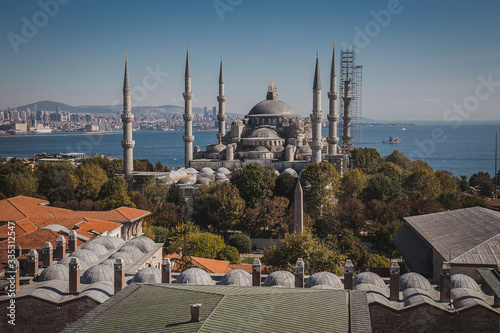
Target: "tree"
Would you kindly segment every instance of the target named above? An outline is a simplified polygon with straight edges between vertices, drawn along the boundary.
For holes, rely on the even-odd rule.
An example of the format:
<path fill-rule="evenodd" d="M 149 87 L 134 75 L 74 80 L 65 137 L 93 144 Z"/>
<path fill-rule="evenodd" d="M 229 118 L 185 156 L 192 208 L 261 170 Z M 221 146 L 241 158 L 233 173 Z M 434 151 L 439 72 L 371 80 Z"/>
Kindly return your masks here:
<path fill-rule="evenodd" d="M 159 159 L 157 162 L 156 160 L 155 166 L 155 170 L 158 171 L 162 171 L 164 170 L 164 166 L 162 162 Z"/>
<path fill-rule="evenodd" d="M 441 185 L 438 179 L 435 174 L 424 169 L 418 169 L 409 175 L 403 183 L 404 192 L 407 196 L 410 201 L 431 200 L 436 199 L 440 194 L 442 192 Z"/>
<path fill-rule="evenodd" d="M 282 173 L 276 179 L 274 191 L 274 195 L 287 198 L 290 202 L 294 202 L 294 195 L 295 189 L 298 179 L 297 177 L 292 175 L 288 173 Z"/>
<path fill-rule="evenodd" d="M 401 169 L 403 170 L 407 170 L 411 168 L 412 160 L 406 156 L 401 152 L 399 150 L 395 150 L 391 153 L 383 158 L 388 162 L 392 162 L 393 163 Z"/>
<path fill-rule="evenodd" d="M 251 250 L 251 241 L 249 237 L 241 233 L 237 233 L 230 236 L 228 240 L 228 245 L 232 246 L 232 247 L 236 248 L 239 253 L 249 253 Z"/>
<path fill-rule="evenodd" d="M 425 199 L 427 200 L 423 200 L 412 202 L 411 207 L 410 215 L 412 216 L 419 215 L 429 214 L 433 213 L 442 212 L 445 210 L 442 204 L 439 202 L 435 200 L 429 199 Z"/>
<path fill-rule="evenodd" d="M 93 163 L 85 163 L 78 166 L 75 171 L 75 175 L 79 181 L 77 188 L 77 191 L 81 183 L 84 183 L 86 188 L 87 187 L 91 188 L 86 192 L 92 192 L 92 196 L 88 196 L 85 198 L 95 199 L 101 188 L 108 178 L 105 171 L 97 164 Z"/>
<path fill-rule="evenodd" d="M 29 196 L 36 196 L 38 187 L 38 182 L 31 169 L 29 166 L 25 165 L 19 160 L 14 157 L 7 162 L 0 165 L 0 192 L 7 197 L 11 197 L 20 195 Z"/>
<path fill-rule="evenodd" d="M 168 185 L 168 189 L 166 195 L 166 202 L 170 202 L 180 206 L 185 205 L 185 200 L 182 189 L 181 189 L 179 185 L 175 184 Z"/>
<path fill-rule="evenodd" d="M 109 178 L 103 185 L 100 190 L 98 195 L 101 200 L 103 200 L 117 194 L 126 194 L 128 185 L 124 178 L 120 177 L 112 177 L 114 178 Z"/>
<path fill-rule="evenodd" d="M 461 208 L 460 199 L 459 195 L 456 193 L 442 193 L 437 199 L 437 201 L 443 205 L 445 209 L 450 210 L 455 210 Z"/>
<path fill-rule="evenodd" d="M 248 231 L 251 235 L 263 235 L 268 238 L 274 234 L 285 233 L 291 231 L 292 222 L 292 218 L 288 210 L 289 202 L 287 198 L 281 197 L 274 197 L 271 199 L 262 199 L 254 208 L 248 207 L 245 209 L 242 220 L 244 221 L 241 225 L 242 230 Z"/>
<path fill-rule="evenodd" d="M 354 168 L 359 168 L 365 173 L 370 175 L 375 174 L 378 167 L 384 162 L 379 152 L 374 148 L 363 147 L 365 148 L 354 148 L 351 153 L 351 163 Z"/>
<path fill-rule="evenodd" d="M 467 179 L 467 176 L 463 175 L 461 175 L 460 178 L 459 183 L 458 185 L 461 192 L 463 192 L 470 193 L 470 189 L 471 189 L 469 182 Z"/>
<path fill-rule="evenodd" d="M 411 203 L 408 201 L 395 201 L 383 202 L 379 200 L 372 200 L 367 203 L 365 212 L 367 219 L 371 220 L 374 227 L 382 226 L 392 222 L 396 220 L 401 220 L 405 217 L 410 215 Z"/>
<path fill-rule="evenodd" d="M 40 165 L 36 170 L 35 174 L 38 180 L 38 188 L 40 194 L 48 198 L 50 202 L 59 201 L 66 201 L 74 199 L 74 191 L 77 181 L 73 174 L 75 168 L 70 162 L 65 161 L 54 163 L 48 163 Z"/>
<path fill-rule="evenodd" d="M 353 230 L 356 234 L 358 234 L 365 229 L 365 221 L 366 219 L 364 214 L 365 206 L 361 200 L 355 199 L 350 199 L 338 204 L 334 214 L 335 218 L 338 219 L 339 223 L 342 228 L 349 229 Z"/>
<path fill-rule="evenodd" d="M 460 200 L 460 204 L 462 208 L 477 207 L 475 206 L 482 207 L 487 207 L 486 201 L 488 200 L 484 197 L 474 196 L 468 196 Z"/>
<path fill-rule="evenodd" d="M 133 167 L 135 171 L 154 171 L 154 166 L 146 159 L 135 159 L 133 162 Z"/>
<path fill-rule="evenodd" d="M 150 203 L 162 203 L 165 201 L 167 194 L 169 188 L 165 180 L 157 178 L 152 177 L 148 177 L 144 182 L 143 191 L 144 195 Z"/>
<path fill-rule="evenodd" d="M 292 271 L 298 258 L 303 258 L 305 265 L 305 274 L 312 274 L 319 271 L 328 271 L 338 275 L 342 274 L 346 257 L 327 246 L 318 239 L 314 238 L 311 232 L 307 230 L 301 233 L 286 234 L 280 246 L 273 246 L 265 250 L 262 260 L 265 264 L 270 265 L 278 269 L 280 269 Z"/>
<path fill-rule="evenodd" d="M 304 169 L 300 180 L 303 190 L 305 211 L 314 219 L 328 214 L 332 211 L 335 204 L 336 198 L 340 191 L 340 177 L 335 168 L 332 164 L 325 162 L 319 163 L 311 163 Z"/>
<path fill-rule="evenodd" d="M 470 177 L 469 182 L 471 186 L 477 188 L 478 190 L 479 195 L 487 197 L 491 197 L 495 189 L 494 183 L 488 172 L 479 172 L 474 174 Z"/>
<path fill-rule="evenodd" d="M 253 207 L 257 204 L 258 200 L 262 198 L 268 198 L 272 197 L 277 176 L 273 166 L 269 166 L 265 168 L 257 164 L 249 164 L 245 166 L 234 170 L 231 177 L 231 183 L 234 184 L 239 191 L 241 198 L 243 198 L 248 206 Z"/>
<path fill-rule="evenodd" d="M 373 230 L 369 234 L 371 243 L 373 248 L 380 254 L 389 255 L 387 256 L 393 257 L 397 256 L 398 252 L 394 245 L 392 241 L 395 236 L 404 223 L 400 220 L 396 220 L 392 222 Z"/>
<path fill-rule="evenodd" d="M 195 232 L 193 233 L 189 233 L 186 238 L 182 238 L 175 242 L 171 242 L 169 248 L 169 252 L 173 252 L 179 247 L 183 248 L 182 249 L 183 256 L 191 256 L 204 258 L 211 259 L 216 259 L 219 252 L 226 246 L 223 240 L 220 236 L 211 233 L 205 232 Z"/>
<path fill-rule="evenodd" d="M 367 179 L 363 172 L 359 169 L 352 169 L 347 171 L 341 179 L 341 194 L 340 196 L 341 200 L 345 201 L 349 199 L 358 199 L 364 189 L 367 185 Z"/>
<path fill-rule="evenodd" d="M 91 182 L 84 180 L 79 182 L 75 189 L 75 195 L 77 199 L 81 201 L 86 199 L 95 200 L 98 198 L 98 192 Z"/>
<path fill-rule="evenodd" d="M 430 165 L 426 162 L 422 160 L 413 160 L 412 163 L 410 170 L 414 172 L 415 171 L 419 170 L 423 170 L 431 173 L 434 172 L 434 171 Z"/>
<path fill-rule="evenodd" d="M 159 226 L 169 228 L 182 224 L 184 220 L 184 207 L 178 206 L 171 202 L 167 202 L 165 203 L 158 203 L 154 205 L 151 209 L 152 213 L 148 218 L 151 224 L 155 226 Z"/>
<path fill-rule="evenodd" d="M 371 200 L 379 200 L 383 202 L 393 201 L 401 199 L 402 195 L 400 186 L 398 182 L 394 180 L 391 180 L 389 177 L 379 174 L 373 176 L 368 180 L 366 188 L 363 191 L 362 196 L 364 201 L 368 202 Z"/>
<path fill-rule="evenodd" d="M 122 193 L 117 193 L 110 196 L 101 201 L 101 209 L 104 210 L 109 210 L 121 207 L 125 207 L 136 208 L 134 204 L 130 199 L 130 198 L 126 192 L 120 192 Z"/>
<path fill-rule="evenodd" d="M 100 156 L 95 156 L 86 159 L 81 162 L 85 165 L 93 164 L 98 166 L 104 170 L 108 178 L 114 177 L 117 173 L 123 173 L 123 160 L 119 159 L 110 159 L 110 157 L 98 155 Z"/>
<path fill-rule="evenodd" d="M 241 261 L 238 250 L 235 247 L 226 245 L 222 250 L 220 250 L 216 257 L 216 259 L 221 260 L 226 260 L 230 262 L 232 264 L 241 264 Z"/>
<path fill-rule="evenodd" d="M 439 170 L 434 173 L 434 174 L 436 178 L 439 182 L 441 186 L 441 188 L 442 194 L 446 194 L 457 195 L 459 192 L 458 183 L 458 179 L 457 179 L 448 171 L 443 170 Z"/>
<path fill-rule="evenodd" d="M 147 199 L 144 195 L 137 191 L 131 191 L 133 192 L 129 192 L 128 194 L 131 200 L 135 205 L 137 209 L 146 210 L 150 210 L 150 207 Z"/>
<path fill-rule="evenodd" d="M 394 163 L 390 161 L 388 161 L 382 165 L 377 169 L 377 173 L 385 176 L 391 178 L 389 179 L 394 180 L 398 181 L 401 179 L 403 172 L 399 166 Z"/>

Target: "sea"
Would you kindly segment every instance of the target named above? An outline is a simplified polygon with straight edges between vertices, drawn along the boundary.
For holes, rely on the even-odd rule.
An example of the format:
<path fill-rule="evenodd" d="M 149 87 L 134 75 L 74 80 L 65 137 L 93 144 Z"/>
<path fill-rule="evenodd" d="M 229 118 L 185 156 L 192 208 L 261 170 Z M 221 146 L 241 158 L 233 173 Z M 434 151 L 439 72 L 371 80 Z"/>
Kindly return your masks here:
<path fill-rule="evenodd" d="M 434 170 L 447 170 L 457 176 L 464 175 L 468 177 L 479 171 L 485 171 L 493 175 L 495 168 L 495 133 L 500 130 L 500 124 L 463 124 L 455 127 L 448 124 L 426 124 L 413 126 L 364 126 L 358 139 L 360 147 L 371 147 L 377 149 L 382 156 L 388 155 L 394 150 L 399 150 L 412 159 L 424 159 Z M 58 133 L 36 134 L 20 134 L 0 136 L 0 156 L 26 158 L 45 152 L 50 154 L 66 152 L 75 152 L 84 153 L 88 156 L 101 155 L 122 159 L 123 153 L 121 145 L 122 133 L 104 133 Z M 134 131 L 133 135 L 135 142 L 134 159 L 147 159 L 153 163 L 160 161 L 165 165 L 176 168 L 184 165 L 184 144 L 182 139 L 183 131 Z M 216 131 L 194 132 L 195 139 L 194 144 L 204 149 L 207 144 L 216 143 Z M 386 144 L 381 142 L 388 140 L 392 136 L 401 139 L 401 144 Z M 328 129 L 323 128 L 323 136 L 328 136 Z"/>

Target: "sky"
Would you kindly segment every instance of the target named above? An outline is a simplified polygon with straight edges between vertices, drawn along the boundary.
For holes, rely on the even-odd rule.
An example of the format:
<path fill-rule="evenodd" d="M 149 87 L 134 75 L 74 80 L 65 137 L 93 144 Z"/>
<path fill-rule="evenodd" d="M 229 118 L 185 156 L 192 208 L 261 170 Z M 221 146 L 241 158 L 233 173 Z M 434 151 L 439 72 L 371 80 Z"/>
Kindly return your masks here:
<path fill-rule="evenodd" d="M 193 106 L 198 107 L 217 105 L 219 62 L 223 54 L 226 95 L 226 112 L 246 114 L 257 103 L 265 98 L 268 81 L 276 81 L 280 99 L 291 105 L 298 114 L 308 116 L 312 109 L 312 88 L 316 51 L 318 47 L 322 85 L 322 107 L 324 115 L 328 113 L 328 92 L 333 40 L 337 46 L 337 60 L 341 48 L 350 45 L 357 49 L 356 63 L 363 66 L 362 116 L 378 120 L 418 121 L 499 120 L 500 102 L 500 1 L 426 0 L 321 1 L 217 0 L 153 0 L 149 1 L 107 0 L 50 0 L 30 1 L 2 0 L 0 4 L 0 109 L 19 106 L 43 100 L 50 100 L 73 105 L 104 105 L 121 104 L 125 53 L 128 53 L 130 79 L 133 92 L 133 105 L 152 106 L 171 104 L 183 106 L 184 76 L 186 45 L 189 41 L 192 82 Z"/>

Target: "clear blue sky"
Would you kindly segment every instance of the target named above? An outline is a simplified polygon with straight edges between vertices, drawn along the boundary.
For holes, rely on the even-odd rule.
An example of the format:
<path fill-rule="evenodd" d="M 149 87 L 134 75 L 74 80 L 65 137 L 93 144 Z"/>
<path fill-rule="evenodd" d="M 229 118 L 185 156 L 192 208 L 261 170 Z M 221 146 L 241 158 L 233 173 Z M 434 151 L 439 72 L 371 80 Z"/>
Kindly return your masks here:
<path fill-rule="evenodd" d="M 278 81 L 279 98 L 290 104 L 300 115 L 309 115 L 312 107 L 312 85 L 316 48 L 319 47 L 324 113 L 328 112 L 327 94 L 333 41 L 361 46 L 356 62 L 363 66 L 363 116 L 383 120 L 438 120 L 458 114 L 448 110 L 455 104 L 469 103 L 469 111 L 460 117 L 466 120 L 497 120 L 500 109 L 500 84 L 479 88 L 480 100 L 473 98 L 481 76 L 500 83 L 500 1 L 417 1 L 401 0 L 386 22 L 378 23 L 371 12 L 387 11 L 394 1 L 267 1 L 263 0 L 145 1 L 58 0 L 68 4 L 60 5 L 56 14 L 46 15 L 37 1 L 5 1 L 0 2 L 0 109 L 18 106 L 42 100 L 54 100 L 73 105 L 109 105 L 121 100 L 124 54 L 128 52 L 132 87 L 142 86 L 148 67 L 168 73 L 157 87 L 147 91 L 147 97 L 133 100 L 134 105 L 183 104 L 182 95 L 186 42 L 190 44 L 192 82 L 195 106 L 216 106 L 217 87 L 220 56 L 223 52 L 227 101 L 226 112 L 247 113 L 254 104 L 265 98 L 268 81 Z M 39 24 L 37 32 L 23 30 L 26 21 Z M 214 5 L 226 4 L 226 12 L 218 13 Z M 13 35 L 25 39 L 13 48 Z M 369 32 L 368 41 L 359 37 L 359 30 Z M 52 3 L 57 0 L 41 0 L 42 3 Z"/>

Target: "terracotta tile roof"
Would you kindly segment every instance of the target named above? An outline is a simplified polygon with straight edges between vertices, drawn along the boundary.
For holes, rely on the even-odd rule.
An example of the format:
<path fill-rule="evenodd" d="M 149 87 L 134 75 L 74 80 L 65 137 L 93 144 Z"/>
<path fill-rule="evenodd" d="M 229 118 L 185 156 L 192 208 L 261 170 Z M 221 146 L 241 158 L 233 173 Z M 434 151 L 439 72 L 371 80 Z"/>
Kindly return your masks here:
<path fill-rule="evenodd" d="M 114 210 L 116 210 L 117 211 L 130 221 L 133 221 L 147 216 L 152 214 L 148 211 L 137 209 L 126 207 L 121 207 Z"/>
<path fill-rule="evenodd" d="M 232 268 L 232 270 L 240 269 L 245 271 L 250 274 L 252 274 L 252 265 L 250 264 L 229 264 L 230 268 Z"/>
<path fill-rule="evenodd" d="M 196 267 L 203 269 L 208 273 L 220 274 L 224 274 L 229 272 L 233 270 L 230 266 L 230 261 L 211 259 L 196 257 L 191 256 L 190 259 L 192 264 Z M 178 253 L 172 253 L 164 256 L 164 260 L 166 258 L 176 261 L 180 261 L 184 259 L 184 257 L 179 257 Z"/>
<path fill-rule="evenodd" d="M 496 207 L 500 206 L 500 199 L 489 199 L 486 203 L 487 205 L 492 206 L 496 206 Z"/>
<path fill-rule="evenodd" d="M 31 232 L 37 230 L 37 228 L 30 219 L 26 218 L 16 222 L 16 225 L 22 229 L 25 233 Z"/>
<path fill-rule="evenodd" d="M 112 231 L 116 229 L 121 227 L 122 225 L 121 223 L 106 221 L 98 220 L 96 219 L 86 218 L 82 221 L 75 224 L 80 229 L 77 229 L 77 233 L 90 237 L 94 236 L 94 233 L 90 233 L 91 230 L 94 230 L 102 234 L 107 231 Z"/>
<path fill-rule="evenodd" d="M 22 249 L 41 249 L 45 242 L 51 242 L 55 250 L 56 245 L 56 241 L 60 234 L 55 231 L 51 230 L 40 229 L 35 231 L 21 235 L 16 237 L 16 245 L 20 245 Z M 0 249 L 8 249 L 8 240 L 0 241 Z M 66 235 L 61 235 L 66 239 L 66 243 L 68 247 L 68 239 Z M 82 240 L 78 239 L 78 245 L 83 244 Z"/>
<path fill-rule="evenodd" d="M 2 226 L 0 226 L 0 239 L 8 238 L 11 231 L 14 231 L 16 236 L 22 235 L 22 234 L 33 231 L 37 229 L 35 225 L 33 225 L 30 220 L 26 218 L 14 223 L 14 230 L 12 230 L 12 225 L 6 224 Z"/>
<path fill-rule="evenodd" d="M 18 221 L 24 218 L 29 217 L 54 217 L 51 213 L 53 211 L 67 211 L 61 208 L 53 207 L 42 205 L 47 203 L 47 201 L 39 199 L 26 197 L 22 196 L 0 200 L 0 221 Z"/>
<path fill-rule="evenodd" d="M 86 217 L 93 218 L 106 212 L 104 211 L 73 211 L 67 210 L 69 211 L 56 211 L 52 212 L 52 215 L 57 218 L 78 218 L 82 219 Z"/>

